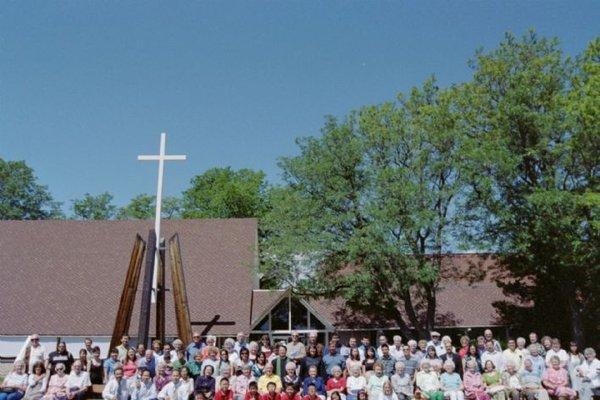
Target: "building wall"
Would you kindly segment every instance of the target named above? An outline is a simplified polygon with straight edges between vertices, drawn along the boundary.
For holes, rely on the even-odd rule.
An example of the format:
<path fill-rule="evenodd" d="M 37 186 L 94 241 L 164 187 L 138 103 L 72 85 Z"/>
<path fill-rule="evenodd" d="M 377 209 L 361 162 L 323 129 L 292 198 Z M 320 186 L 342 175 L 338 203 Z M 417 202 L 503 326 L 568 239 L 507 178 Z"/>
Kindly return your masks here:
<path fill-rule="evenodd" d="M 28 336 L 0 336 L 0 357 L 14 357 L 18 354 L 24 343 L 27 337 Z M 76 359 L 79 353 L 79 350 L 84 347 L 84 336 L 64 336 L 60 339 L 65 342 L 69 351 L 70 351 Z M 111 337 L 100 337 L 90 336 L 94 343 L 93 346 L 100 346 L 102 357 L 103 357 L 107 354 Z M 45 347 L 48 352 L 54 351 L 56 347 L 56 336 L 44 336 L 40 335 L 40 341 Z"/>

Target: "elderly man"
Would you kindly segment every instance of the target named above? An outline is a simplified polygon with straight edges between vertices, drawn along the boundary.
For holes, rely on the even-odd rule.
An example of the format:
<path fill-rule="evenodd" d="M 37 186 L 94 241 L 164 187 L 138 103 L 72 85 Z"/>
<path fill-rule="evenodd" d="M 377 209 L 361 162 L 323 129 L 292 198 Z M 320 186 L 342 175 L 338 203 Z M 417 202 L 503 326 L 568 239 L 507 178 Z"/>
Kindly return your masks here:
<path fill-rule="evenodd" d="M 139 368 L 143 368 L 149 371 L 151 376 L 149 377 L 154 378 L 156 370 L 157 365 L 153 350 L 147 349 L 145 353 L 144 357 L 139 359 L 137 362 L 137 364 Z"/>
<path fill-rule="evenodd" d="M 548 392 L 543 388 L 542 383 L 541 376 L 534 370 L 534 366 L 531 358 L 526 358 L 523 362 L 523 369 L 518 373 L 522 390 L 521 393 L 529 400 L 548 400 Z"/>
<path fill-rule="evenodd" d="M 300 341 L 300 337 L 298 331 L 293 331 L 291 334 L 291 341 L 286 344 L 287 352 L 288 357 L 298 365 L 300 365 L 302 359 L 306 357 L 306 350 L 304 344 Z"/>
<path fill-rule="evenodd" d="M 499 342 L 493 336 L 491 329 L 486 329 L 484 332 L 484 337 L 486 341 L 486 342 L 491 341 L 492 341 L 494 345 L 494 349 L 498 352 L 502 352 L 502 348 Z"/>
<path fill-rule="evenodd" d="M 390 347 L 390 355 L 393 357 L 397 360 L 403 354 L 402 347 L 403 349 L 402 342 L 402 337 L 398 335 L 394 335 L 396 336 L 393 336 L 393 343 Z"/>
<path fill-rule="evenodd" d="M 72 364 L 72 370 L 69 375 L 66 382 L 67 394 L 68 399 L 82 400 L 85 396 L 88 389 L 91 385 L 90 377 L 88 372 L 82 370 L 82 363 L 78 360 Z"/>
<path fill-rule="evenodd" d="M 246 334 L 243 332 L 238 332 L 236 336 L 236 340 L 234 344 L 234 350 L 238 355 L 242 348 L 247 348 L 248 342 L 247 344 L 246 338 Z"/>
<path fill-rule="evenodd" d="M 524 357 L 521 351 L 517 348 L 515 339 L 509 338 L 507 342 L 507 348 L 502 352 L 505 364 L 507 364 L 509 361 L 513 363 L 517 371 L 522 368 L 523 362 Z"/>
<path fill-rule="evenodd" d="M 38 334 L 32 334 L 27 338 L 23 347 L 17 356 L 15 360 L 24 361 L 28 350 L 29 352 L 29 358 L 27 368 L 28 373 L 33 373 L 33 365 L 38 362 L 41 362 L 45 364 L 48 358 L 48 354 L 45 347 L 40 343 L 40 338 Z"/>
<path fill-rule="evenodd" d="M 194 360 L 197 353 L 201 353 L 206 344 L 202 342 L 200 332 L 193 332 L 192 337 L 192 342 L 187 346 L 186 351 L 186 358 L 188 362 Z"/>
<path fill-rule="evenodd" d="M 437 357 L 441 357 L 445 352 L 445 349 L 443 344 L 440 340 L 441 335 L 440 334 L 440 333 L 436 331 L 431 331 L 430 334 L 431 340 L 427 342 L 427 347 L 428 349 L 431 345 L 435 348 Z"/>

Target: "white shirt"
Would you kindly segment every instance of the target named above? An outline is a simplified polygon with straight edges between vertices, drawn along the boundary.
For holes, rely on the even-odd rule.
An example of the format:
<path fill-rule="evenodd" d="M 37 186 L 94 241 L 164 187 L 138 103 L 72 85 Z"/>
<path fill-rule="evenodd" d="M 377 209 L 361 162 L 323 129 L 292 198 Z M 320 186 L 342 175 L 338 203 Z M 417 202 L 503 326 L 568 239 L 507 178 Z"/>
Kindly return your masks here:
<path fill-rule="evenodd" d="M 404 346 L 400 345 L 398 349 L 395 345 L 391 345 L 389 348 L 390 352 L 390 355 L 397 360 L 403 356 L 403 352 L 402 347 Z"/>
<path fill-rule="evenodd" d="M 127 381 L 123 378 L 119 383 L 113 376 L 106 385 L 102 393 L 103 400 L 127 400 L 129 393 Z"/>
<path fill-rule="evenodd" d="M 348 392 L 363 390 L 365 389 L 367 384 L 366 380 L 364 376 L 355 377 L 353 376 L 349 376 L 346 380 L 346 387 Z"/>
<path fill-rule="evenodd" d="M 509 361 L 513 362 L 515 366 L 517 371 L 521 369 L 523 362 L 524 357 L 520 349 L 515 349 L 514 353 L 513 351 L 507 348 L 502 352 L 504 359 L 504 365 L 506 365 Z"/>
<path fill-rule="evenodd" d="M 152 380 L 145 382 L 141 381 L 139 389 L 137 386 L 137 379 L 131 383 L 129 388 L 131 396 L 131 400 L 151 400 L 157 398 L 156 388 Z"/>
<path fill-rule="evenodd" d="M 431 339 L 429 342 L 428 340 L 426 347 L 429 348 L 427 347 L 433 346 L 436 350 L 436 355 L 439 357 L 441 357 L 441 355 L 445 354 L 445 349 L 443 344 L 440 340 L 436 345 Z"/>
<path fill-rule="evenodd" d="M 83 389 L 91 386 L 91 382 L 89 377 L 89 373 L 85 371 L 80 371 L 79 375 L 76 374 L 75 371 L 71 371 L 67 379 L 66 384 L 67 388 L 76 388 Z"/>
<path fill-rule="evenodd" d="M 600 360 L 594 358 L 590 364 L 586 359 L 580 366 L 576 367 L 585 375 L 585 380 L 590 380 L 592 388 L 600 388 Z"/>
<path fill-rule="evenodd" d="M 486 351 L 482 353 L 481 358 L 481 362 L 482 366 L 485 366 L 485 364 L 488 360 L 492 361 L 497 371 L 501 372 L 504 371 L 505 366 L 503 353 L 496 351 L 492 353 Z"/>
<path fill-rule="evenodd" d="M 561 349 L 558 351 L 551 349 L 549 350 L 548 350 L 545 357 L 545 361 L 547 366 L 550 366 L 551 362 L 551 358 L 554 356 L 558 356 L 561 365 L 565 365 L 569 362 L 569 357 L 565 350 Z"/>
<path fill-rule="evenodd" d="M 182 384 L 181 380 L 176 383 L 170 382 L 162 388 L 158 395 L 158 399 L 164 399 L 168 398 L 172 400 L 187 400 L 188 396 L 189 396 L 188 389 L 187 385 Z"/>

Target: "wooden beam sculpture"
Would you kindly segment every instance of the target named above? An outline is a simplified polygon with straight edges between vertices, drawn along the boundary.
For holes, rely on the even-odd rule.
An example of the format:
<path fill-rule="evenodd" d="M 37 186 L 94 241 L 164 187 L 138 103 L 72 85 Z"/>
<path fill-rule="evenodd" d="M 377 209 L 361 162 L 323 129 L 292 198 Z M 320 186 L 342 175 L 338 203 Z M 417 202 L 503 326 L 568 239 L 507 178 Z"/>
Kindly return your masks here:
<path fill-rule="evenodd" d="M 169 247 L 171 266 L 173 293 L 179 339 L 186 343 L 190 343 L 192 339 L 192 335 L 189 308 L 185 283 L 181 256 L 179 238 L 177 233 L 169 239 Z"/>
<path fill-rule="evenodd" d="M 148 337 L 150 322 L 152 287 L 154 272 L 154 264 L 156 249 L 156 233 L 154 229 L 151 229 L 148 237 L 145 261 L 145 268 L 139 320 L 138 329 L 137 344 L 143 344 L 146 348 L 148 344 Z"/>
<path fill-rule="evenodd" d="M 109 352 L 119 344 L 122 336 L 128 333 L 137 290 L 143 257 L 146 244 L 138 233 L 135 239 L 134 245 L 132 251 L 125 281 L 119 304 L 112 336 L 109 348 Z"/>
<path fill-rule="evenodd" d="M 157 337 L 163 344 L 165 340 L 165 271 L 165 243 L 164 239 L 161 239 L 158 251 L 159 251 L 158 264 L 156 267 L 157 284 L 156 303 L 156 339 Z"/>
<path fill-rule="evenodd" d="M 221 316 L 217 314 L 209 321 L 197 321 L 191 322 L 192 327 L 193 326 L 205 326 L 205 327 L 201 333 L 202 338 L 203 337 L 208 334 L 208 333 L 213 327 L 218 325 L 223 326 L 231 326 L 235 325 L 235 321 L 219 321 Z"/>

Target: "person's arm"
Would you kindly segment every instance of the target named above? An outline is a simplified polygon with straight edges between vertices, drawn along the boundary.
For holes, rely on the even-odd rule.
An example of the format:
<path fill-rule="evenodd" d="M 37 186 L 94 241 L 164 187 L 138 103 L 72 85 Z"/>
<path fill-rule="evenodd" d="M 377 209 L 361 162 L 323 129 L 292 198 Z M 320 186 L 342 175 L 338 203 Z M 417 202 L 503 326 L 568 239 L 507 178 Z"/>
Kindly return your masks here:
<path fill-rule="evenodd" d="M 112 389 L 114 385 L 113 381 L 109 382 L 105 385 L 105 386 L 102 393 L 102 396 L 104 400 L 115 400 L 116 396 L 111 393 Z"/>

